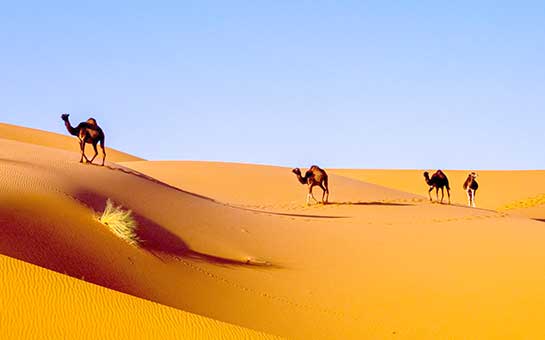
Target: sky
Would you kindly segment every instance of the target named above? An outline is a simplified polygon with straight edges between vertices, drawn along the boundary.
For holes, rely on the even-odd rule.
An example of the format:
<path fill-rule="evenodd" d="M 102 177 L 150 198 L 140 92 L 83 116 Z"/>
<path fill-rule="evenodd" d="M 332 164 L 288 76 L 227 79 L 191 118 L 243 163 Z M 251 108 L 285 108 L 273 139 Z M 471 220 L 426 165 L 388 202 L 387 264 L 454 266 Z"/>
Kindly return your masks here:
<path fill-rule="evenodd" d="M 319 165 L 323 167 L 441 169 L 545 169 L 544 145 L 545 111 L 545 2 L 541 1 L 307 1 L 301 0 L 249 1 L 50 1 L 0 1 L 0 121 L 67 134 L 59 114 L 68 112 L 74 124 L 93 116 L 106 133 L 106 145 L 151 160 L 213 160 L 294 166 Z"/>

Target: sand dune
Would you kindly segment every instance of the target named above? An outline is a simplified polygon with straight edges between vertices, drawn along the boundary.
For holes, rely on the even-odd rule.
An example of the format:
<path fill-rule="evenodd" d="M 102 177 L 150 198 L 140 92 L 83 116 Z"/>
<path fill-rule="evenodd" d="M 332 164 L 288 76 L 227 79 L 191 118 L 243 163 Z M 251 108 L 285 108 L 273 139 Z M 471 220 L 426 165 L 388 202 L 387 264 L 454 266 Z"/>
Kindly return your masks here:
<path fill-rule="evenodd" d="M 317 210 L 311 207 L 307 209 L 304 205 L 308 190 L 306 186 L 300 184 L 290 168 L 237 163 L 174 161 L 142 161 L 140 162 L 125 162 L 119 163 L 176 187 L 203 195 L 228 204 L 257 209 L 262 208 L 268 211 Z M 334 205 L 345 205 L 374 202 L 404 202 L 421 201 L 423 197 L 384 187 L 335 175 L 331 175 L 329 179 L 330 187 L 330 202 Z M 320 200 L 322 196 L 322 190 L 316 186 L 313 191 L 316 198 Z"/>
<path fill-rule="evenodd" d="M 77 138 L 68 134 L 63 135 L 41 130 L 17 126 L 0 122 L 0 138 L 12 140 L 59 149 L 74 152 L 79 152 L 79 148 Z M 106 141 L 107 155 L 107 160 L 114 162 L 129 161 L 142 160 L 141 158 L 128 154 L 111 148 L 110 149 Z M 86 149 L 87 153 L 92 156 L 92 147 L 88 146 Z M 59 118 L 59 125 L 64 123 Z"/>
<path fill-rule="evenodd" d="M 478 207 L 502 211 L 538 219 L 545 219 L 545 170 L 527 171 L 487 171 L 477 171 L 479 186 L 476 196 Z M 420 195 L 427 195 L 427 188 L 422 175 L 423 170 L 370 170 L 334 169 L 332 173 L 355 179 L 377 184 Z M 460 204 L 467 204 L 466 194 L 462 187 L 469 171 L 461 170 L 445 170 L 450 181 L 453 202 Z"/>
<path fill-rule="evenodd" d="M 0 255 L 0 282 L 3 286 L 0 301 L 0 333 L 3 339 L 125 339 L 147 338 L 162 339 L 271 339 L 275 337 L 174 309 L 87 283 L 82 280 L 75 279 L 8 257 Z"/>
<path fill-rule="evenodd" d="M 259 331 L 291 338 L 317 339 L 406 338 L 534 338 L 543 336 L 545 283 L 542 268 L 545 261 L 545 230 L 542 223 L 501 211 L 432 204 L 423 196 L 336 175 L 331 175 L 331 205 L 304 206 L 306 190 L 287 168 L 205 162 L 129 162 L 102 167 L 78 164 L 72 152 L 0 139 L 0 253 L 90 282 L 185 311 Z M 117 238 L 95 219 L 94 214 L 100 212 L 108 198 L 132 210 L 139 224 L 138 234 L 143 241 L 139 247 L 132 246 Z"/>

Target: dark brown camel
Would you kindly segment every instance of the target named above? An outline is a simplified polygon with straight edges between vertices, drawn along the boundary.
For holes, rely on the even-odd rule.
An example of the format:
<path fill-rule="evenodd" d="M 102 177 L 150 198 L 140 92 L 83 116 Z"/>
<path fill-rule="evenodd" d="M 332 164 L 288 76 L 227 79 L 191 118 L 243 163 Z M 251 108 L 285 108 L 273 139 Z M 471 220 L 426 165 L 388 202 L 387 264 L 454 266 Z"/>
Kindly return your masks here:
<path fill-rule="evenodd" d="M 299 168 L 292 169 L 292 172 L 295 173 L 300 183 L 309 187 L 309 192 L 307 196 L 306 204 L 308 205 L 310 202 L 310 198 L 314 199 L 315 202 L 318 202 L 313 195 L 312 191 L 314 186 L 319 186 L 323 190 L 322 201 L 323 205 L 328 203 L 329 190 L 328 187 L 328 176 L 326 172 L 322 169 L 315 165 L 312 165 L 306 172 L 303 177 Z"/>
<path fill-rule="evenodd" d="M 435 187 L 436 193 L 436 198 L 439 203 L 438 190 L 441 189 L 442 195 L 440 203 L 443 203 L 444 195 L 444 189 L 446 186 L 448 197 L 448 202 L 450 205 L 450 191 L 449 182 L 447 177 L 441 170 L 437 170 L 430 179 L 429 174 L 427 171 L 423 174 L 425 178 L 426 182 L 430 187 L 428 193 L 431 202 L 432 200 L 431 196 L 431 192 Z"/>
<path fill-rule="evenodd" d="M 476 207 L 475 199 L 475 195 L 476 191 L 478 188 L 478 184 L 476 180 L 477 175 L 475 172 L 471 172 L 468 176 L 466 180 L 463 185 L 463 189 L 467 191 L 466 192 L 468 197 L 468 206 L 472 207 Z"/>
<path fill-rule="evenodd" d="M 97 148 L 97 144 L 100 143 L 103 155 L 102 166 L 104 166 L 106 155 L 104 144 L 105 138 L 103 131 L 97 124 L 95 118 L 89 118 L 86 122 L 82 122 L 76 127 L 72 127 L 69 121 L 69 114 L 62 114 L 61 118 L 64 122 L 67 129 L 70 134 L 78 137 L 81 151 L 81 156 L 80 163 L 82 163 L 84 158 L 88 163 L 92 163 L 98 154 Z M 95 153 L 90 161 L 85 154 L 85 144 L 87 143 L 92 144 L 94 149 Z"/>

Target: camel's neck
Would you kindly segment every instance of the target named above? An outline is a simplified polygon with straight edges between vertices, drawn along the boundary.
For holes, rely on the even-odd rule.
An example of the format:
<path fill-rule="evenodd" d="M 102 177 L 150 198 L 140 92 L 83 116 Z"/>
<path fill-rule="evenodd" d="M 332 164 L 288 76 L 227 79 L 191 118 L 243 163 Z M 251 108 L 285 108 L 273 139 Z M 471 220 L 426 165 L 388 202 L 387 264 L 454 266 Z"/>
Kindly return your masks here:
<path fill-rule="evenodd" d="M 466 189 L 471 186 L 472 181 L 471 177 L 468 177 L 464 183 L 463 188 Z"/>
<path fill-rule="evenodd" d="M 71 126 L 71 125 L 68 119 L 67 119 L 63 122 L 65 122 L 65 125 L 68 131 L 71 135 L 78 136 L 79 134 L 79 130 Z"/>
<path fill-rule="evenodd" d="M 298 179 L 301 184 L 307 184 L 307 182 L 306 177 L 302 177 L 301 174 L 296 174 L 296 175 Z"/>
<path fill-rule="evenodd" d="M 428 185 L 432 185 L 432 183 L 429 176 L 425 176 L 425 180 Z"/>

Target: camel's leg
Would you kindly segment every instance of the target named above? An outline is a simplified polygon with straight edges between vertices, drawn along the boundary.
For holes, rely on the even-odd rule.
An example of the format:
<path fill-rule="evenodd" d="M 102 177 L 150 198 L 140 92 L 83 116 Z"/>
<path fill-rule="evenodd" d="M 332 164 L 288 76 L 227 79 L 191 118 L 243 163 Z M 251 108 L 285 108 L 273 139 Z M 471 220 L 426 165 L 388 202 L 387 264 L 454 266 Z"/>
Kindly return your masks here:
<path fill-rule="evenodd" d="M 476 197 L 476 191 L 474 190 L 472 190 L 472 205 L 475 209 L 476 205 L 476 200 L 475 195 Z"/>
<path fill-rule="evenodd" d="M 438 192 L 439 188 L 438 187 L 434 188 L 436 189 L 436 202 L 439 202 L 438 196 Z"/>
<path fill-rule="evenodd" d="M 103 157 L 102 164 L 103 167 L 105 162 L 106 156 L 106 154 L 105 149 L 103 145 L 101 145 Z"/>
<path fill-rule="evenodd" d="M 96 141 L 92 143 L 95 154 L 94 155 L 90 161 L 90 163 L 92 163 L 98 154 L 97 147 L 97 143 Z"/>
<path fill-rule="evenodd" d="M 325 201 L 324 201 L 327 205 L 329 196 L 328 182 L 328 178 L 326 177 L 324 180 L 323 184 L 325 189 L 324 191 L 325 191 L 324 193 L 325 197 Z"/>
<path fill-rule="evenodd" d="M 444 197 L 444 187 L 441 187 L 442 196 L 441 199 L 441 205 L 443 203 Z"/>
<path fill-rule="evenodd" d="M 81 157 L 79 162 L 81 163 L 83 162 L 84 152 L 84 143 L 81 139 L 80 141 L 80 145 Z"/>
<path fill-rule="evenodd" d="M 322 200 L 322 204 L 326 204 L 327 202 L 327 200 L 325 200 L 326 193 L 327 191 L 325 187 L 321 184 L 320 183 L 320 187 L 323 191 Z"/>
<path fill-rule="evenodd" d="M 313 184 L 309 186 L 309 194 L 312 199 L 317 203 L 319 201 L 314 197 L 313 192 L 313 190 L 314 184 Z"/>
<path fill-rule="evenodd" d="M 106 155 L 104 143 L 104 139 L 103 137 L 100 141 L 100 145 L 102 150 L 103 158 L 102 162 L 102 166 L 104 166 L 105 161 L 106 157 Z"/>
<path fill-rule="evenodd" d="M 82 154 L 82 156 L 80 160 L 80 163 L 82 163 L 84 158 L 87 161 L 85 162 L 89 162 L 89 161 L 85 154 L 85 140 L 81 140 L 80 143 L 81 150 Z"/>
<path fill-rule="evenodd" d="M 468 206 L 471 207 L 472 200 L 471 197 L 471 190 L 469 189 L 468 188 L 466 192 L 467 194 L 468 202 Z"/>
<path fill-rule="evenodd" d="M 450 193 L 450 189 L 447 188 L 448 202 L 448 204 L 451 204 Z"/>
<path fill-rule="evenodd" d="M 432 202 L 431 191 L 435 188 L 433 187 L 434 186 L 430 187 L 428 192 L 429 196 L 430 202 Z"/>

